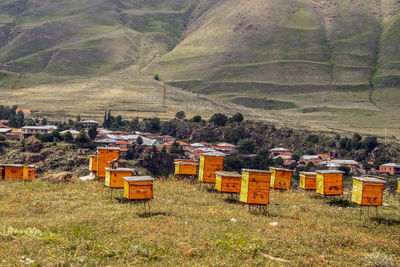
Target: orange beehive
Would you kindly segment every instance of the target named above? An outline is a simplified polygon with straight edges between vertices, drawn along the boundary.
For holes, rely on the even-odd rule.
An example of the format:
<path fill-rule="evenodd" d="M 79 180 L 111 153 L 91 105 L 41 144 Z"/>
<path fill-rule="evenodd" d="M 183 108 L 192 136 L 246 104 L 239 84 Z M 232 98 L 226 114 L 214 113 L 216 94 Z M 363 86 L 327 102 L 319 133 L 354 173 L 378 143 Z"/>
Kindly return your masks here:
<path fill-rule="evenodd" d="M 316 173 L 314 172 L 300 172 L 300 176 L 299 187 L 304 189 L 307 190 L 315 190 L 316 188 Z"/>
<path fill-rule="evenodd" d="M 146 176 L 135 176 L 131 177 L 124 177 L 124 197 L 130 200 L 146 200 L 153 199 L 153 183 L 154 179 L 152 177 Z"/>
<path fill-rule="evenodd" d="M 0 180 L 4 179 L 3 176 L 4 176 L 3 173 L 4 168 L 0 165 Z"/>
<path fill-rule="evenodd" d="M 216 172 L 216 178 L 215 189 L 220 192 L 229 193 L 240 193 L 241 181 L 242 176 L 238 173 L 236 172 L 232 172 L 223 171 L 219 172 Z"/>
<path fill-rule="evenodd" d="M 128 177 L 133 175 L 133 170 L 128 168 L 118 168 L 116 169 L 106 168 L 105 185 L 106 186 L 110 188 L 124 188 L 124 181 L 123 177 Z"/>
<path fill-rule="evenodd" d="M 3 164 L 2 167 L 3 167 L 2 174 L 3 179 L 7 180 L 8 179 L 14 179 L 33 180 L 35 177 L 36 171 L 36 167 L 33 165 L 12 164 Z"/>
<path fill-rule="evenodd" d="M 270 186 L 271 188 L 282 189 L 286 190 L 290 189 L 292 174 L 293 174 L 293 170 L 286 169 L 280 168 L 275 168 L 271 167 L 270 169 L 271 175 Z"/>
<path fill-rule="evenodd" d="M 270 186 L 271 172 L 262 170 L 242 169 L 242 175 L 240 195 L 240 201 L 248 204 L 267 205 L 269 202 L 269 196 Z"/>
<path fill-rule="evenodd" d="M 97 155 L 90 155 L 89 170 L 92 173 L 97 173 L 97 162 L 98 158 Z"/>
<path fill-rule="evenodd" d="M 317 173 L 316 182 L 316 191 L 318 194 L 325 195 L 341 195 L 343 192 L 343 171 L 329 170 L 317 170 L 316 173 Z"/>
<path fill-rule="evenodd" d="M 97 148 L 97 176 L 104 179 L 105 177 L 105 168 L 109 166 L 108 163 L 110 160 L 111 162 L 116 159 L 117 159 L 117 164 L 116 168 L 118 168 L 119 156 L 120 148 L 114 147 L 101 147 Z"/>
<path fill-rule="evenodd" d="M 360 177 L 353 177 L 352 201 L 362 206 L 381 206 L 383 198 L 383 193 L 385 181 L 376 178 Z"/>
<path fill-rule="evenodd" d="M 200 154 L 199 172 L 198 176 L 200 181 L 204 183 L 215 183 L 216 175 L 215 173 L 223 170 L 223 168 L 224 154 L 212 153 L 210 153 Z"/>
<path fill-rule="evenodd" d="M 194 160 L 180 159 L 176 160 L 175 161 L 175 175 L 180 176 L 196 176 L 197 174 L 198 162 Z"/>

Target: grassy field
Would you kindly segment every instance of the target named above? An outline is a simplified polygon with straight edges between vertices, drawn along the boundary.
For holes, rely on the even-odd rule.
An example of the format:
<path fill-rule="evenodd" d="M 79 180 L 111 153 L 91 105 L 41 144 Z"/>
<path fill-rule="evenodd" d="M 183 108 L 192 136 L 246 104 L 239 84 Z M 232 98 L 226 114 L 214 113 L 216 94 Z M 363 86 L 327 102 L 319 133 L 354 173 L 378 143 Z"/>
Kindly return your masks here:
<path fill-rule="evenodd" d="M 368 264 L 388 264 L 370 266 L 393 266 L 400 263 L 400 197 L 385 194 L 383 207 L 379 208 L 378 218 L 372 208 L 368 217 L 366 208 L 360 221 L 359 207 L 347 206 L 348 202 L 318 197 L 310 192 L 297 191 L 285 192 L 273 191 L 270 196 L 271 204 L 266 215 L 253 208 L 249 213 L 245 206 L 221 194 L 215 193 L 197 184 L 171 180 L 156 180 L 154 187 L 155 198 L 151 203 L 151 212 L 146 214 L 142 204 L 131 205 L 120 200 L 122 192 L 114 193 L 113 200 L 101 183 L 76 181 L 66 184 L 56 184 L 44 179 L 47 175 L 31 183 L 0 182 L 0 215 L 2 219 L 0 227 L 0 266 L 38 265 L 45 266 L 97 266 L 146 265 L 169 266 L 181 265 L 188 266 L 214 265 L 223 266 L 295 266 L 300 265 L 317 266 L 362 266 Z"/>

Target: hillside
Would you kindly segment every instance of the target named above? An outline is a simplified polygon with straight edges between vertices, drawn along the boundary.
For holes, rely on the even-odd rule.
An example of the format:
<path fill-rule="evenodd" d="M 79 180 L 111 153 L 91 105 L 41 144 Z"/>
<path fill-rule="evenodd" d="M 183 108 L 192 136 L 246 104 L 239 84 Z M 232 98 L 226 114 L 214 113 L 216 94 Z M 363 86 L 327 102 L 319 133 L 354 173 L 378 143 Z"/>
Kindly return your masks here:
<path fill-rule="evenodd" d="M 77 1 L 57 0 L 8 0 L 0 2 L 0 91 L 2 104 L 16 103 L 40 111 L 71 116 L 80 113 L 99 118 L 105 108 L 111 108 L 129 116 L 146 116 L 155 111 L 162 117 L 169 117 L 183 108 L 191 115 L 198 111 L 205 117 L 220 109 L 229 113 L 239 111 L 254 119 L 266 120 L 303 127 L 334 130 L 344 130 L 383 134 L 383 128 L 388 128 L 389 135 L 398 135 L 399 108 L 396 99 L 400 98 L 400 0 L 295 0 L 288 1 L 234 0 L 87 0 Z M 171 87 L 163 101 L 163 84 L 152 80 L 154 74 L 158 74 Z"/>

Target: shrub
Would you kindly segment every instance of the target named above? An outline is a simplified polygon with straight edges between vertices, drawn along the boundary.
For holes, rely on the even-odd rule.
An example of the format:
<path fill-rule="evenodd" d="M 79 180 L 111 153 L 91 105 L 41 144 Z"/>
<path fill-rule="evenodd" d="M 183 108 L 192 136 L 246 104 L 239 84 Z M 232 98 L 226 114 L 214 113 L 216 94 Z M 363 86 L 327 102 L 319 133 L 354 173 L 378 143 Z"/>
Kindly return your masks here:
<path fill-rule="evenodd" d="M 241 122 L 245 119 L 244 118 L 242 114 L 238 112 L 239 113 L 234 114 L 231 118 L 232 121 L 235 122 Z"/>
<path fill-rule="evenodd" d="M 70 131 L 66 131 L 68 132 L 65 132 L 62 136 L 65 142 L 73 142 L 74 139 L 73 136 Z"/>
<path fill-rule="evenodd" d="M 175 114 L 175 118 L 179 119 L 183 119 L 187 116 L 186 115 L 184 111 L 179 111 Z"/>
<path fill-rule="evenodd" d="M 221 113 L 216 113 L 210 118 L 209 122 L 211 122 L 219 126 L 225 126 L 228 121 L 228 120 L 227 116 Z"/>
<path fill-rule="evenodd" d="M 245 139 L 243 139 L 238 142 L 238 144 L 237 148 L 239 151 L 240 152 L 244 154 L 250 154 L 254 153 L 255 147 L 255 143 L 253 139 L 249 138 Z"/>
<path fill-rule="evenodd" d="M 201 122 L 202 118 L 201 116 L 197 115 L 195 116 L 191 119 L 191 121 L 196 122 Z"/>

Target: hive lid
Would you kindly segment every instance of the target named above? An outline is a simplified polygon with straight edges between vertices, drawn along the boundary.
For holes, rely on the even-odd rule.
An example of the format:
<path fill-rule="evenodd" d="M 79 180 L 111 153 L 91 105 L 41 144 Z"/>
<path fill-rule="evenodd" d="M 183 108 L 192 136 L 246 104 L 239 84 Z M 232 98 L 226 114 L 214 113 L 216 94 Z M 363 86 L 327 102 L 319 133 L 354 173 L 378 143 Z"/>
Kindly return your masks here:
<path fill-rule="evenodd" d="M 133 173 L 133 169 L 127 168 L 115 168 L 117 169 L 109 168 L 105 168 L 106 171 L 115 171 L 119 172 L 118 171 L 123 172 L 132 171 Z"/>
<path fill-rule="evenodd" d="M 186 162 L 179 162 L 180 165 L 193 165 L 198 166 L 199 164 L 198 163 Z"/>
<path fill-rule="evenodd" d="M 294 170 L 286 169 L 284 168 L 270 167 L 270 169 L 282 171 L 294 172 Z"/>
<path fill-rule="evenodd" d="M 226 155 L 223 153 L 202 153 L 199 155 L 204 156 L 210 156 L 219 157 L 223 157 Z"/>
<path fill-rule="evenodd" d="M 316 173 L 327 174 L 337 174 L 342 173 L 343 175 L 344 171 L 334 170 L 316 170 Z"/>
<path fill-rule="evenodd" d="M 119 150 L 117 151 L 122 150 L 118 147 L 97 147 L 97 150 Z"/>
<path fill-rule="evenodd" d="M 242 172 L 252 172 L 267 173 L 271 173 L 270 171 L 264 170 L 249 169 L 242 169 Z"/>
<path fill-rule="evenodd" d="M 218 175 L 223 176 L 233 177 L 240 178 L 243 176 L 237 172 L 221 171 L 215 173 Z"/>
<path fill-rule="evenodd" d="M 0 167 L 23 167 L 27 165 L 21 164 L 0 164 Z M 28 167 L 37 167 L 34 165 L 28 165 Z"/>
<path fill-rule="evenodd" d="M 194 162 L 192 163 L 199 162 L 197 160 L 187 159 L 175 159 L 174 162 L 186 161 L 187 162 Z"/>
<path fill-rule="evenodd" d="M 300 172 L 300 174 L 309 175 L 316 175 L 316 172 Z"/>
<path fill-rule="evenodd" d="M 374 178 L 379 179 L 385 181 L 387 180 L 387 178 L 379 176 L 371 175 L 363 175 L 362 177 L 370 178 Z"/>
<path fill-rule="evenodd" d="M 361 182 L 377 183 L 381 183 L 383 184 L 387 182 L 385 181 L 380 179 L 368 177 L 353 177 L 354 180 L 363 181 Z"/>
<path fill-rule="evenodd" d="M 154 178 L 153 178 L 149 176 L 133 176 L 129 177 L 123 177 L 123 179 L 129 182 L 133 182 L 146 181 L 154 181 Z"/>

